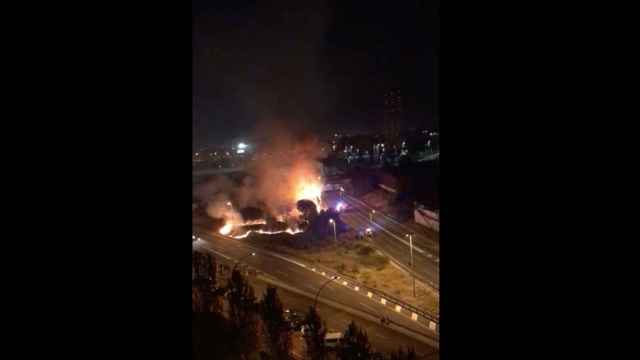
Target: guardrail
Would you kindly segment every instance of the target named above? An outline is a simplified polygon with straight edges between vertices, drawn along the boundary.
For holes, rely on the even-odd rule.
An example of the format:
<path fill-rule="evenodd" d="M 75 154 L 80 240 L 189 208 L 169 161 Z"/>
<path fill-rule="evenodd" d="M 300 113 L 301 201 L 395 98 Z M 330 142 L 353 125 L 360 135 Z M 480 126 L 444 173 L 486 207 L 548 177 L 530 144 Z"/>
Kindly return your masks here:
<path fill-rule="evenodd" d="M 439 334 L 439 314 L 431 314 L 421 309 L 417 308 L 379 290 L 367 286 L 348 276 L 321 265 L 308 265 L 298 260 L 294 261 L 283 256 L 264 249 L 259 249 L 260 252 L 276 257 L 300 266 L 327 278 L 337 275 L 341 278 L 337 282 L 367 297 L 373 301 L 379 302 L 383 307 L 388 305 L 396 312 L 405 315 L 414 321 L 419 322 L 426 326 L 430 330 Z M 262 271 L 255 269 L 255 274 L 265 274 Z M 219 254 L 228 260 L 234 260 L 225 255 Z M 245 265 L 248 269 L 251 266 Z M 210 249 L 217 253 L 217 251 Z"/>
<path fill-rule="evenodd" d="M 328 278 L 337 274 L 341 278 L 339 283 L 350 287 L 357 291 L 361 291 L 366 292 L 368 297 L 371 298 L 376 297 L 380 299 L 384 299 L 383 306 L 387 303 L 398 306 L 425 319 L 436 323 L 436 327 L 439 322 L 439 314 L 432 314 L 424 310 L 420 309 L 375 288 L 372 288 L 359 282 L 350 276 L 337 272 L 334 270 L 321 265 L 315 265 L 311 266 L 307 265 L 307 268 L 311 267 L 312 271 L 320 273 Z M 373 295 L 369 297 L 368 292 Z M 345 281 L 348 284 L 344 284 Z"/>

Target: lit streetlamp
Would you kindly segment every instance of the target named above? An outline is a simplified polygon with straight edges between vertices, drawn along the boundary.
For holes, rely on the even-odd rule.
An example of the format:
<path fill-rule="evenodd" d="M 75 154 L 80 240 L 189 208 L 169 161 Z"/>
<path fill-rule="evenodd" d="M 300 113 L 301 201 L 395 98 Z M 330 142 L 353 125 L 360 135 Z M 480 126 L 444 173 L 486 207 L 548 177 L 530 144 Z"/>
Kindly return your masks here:
<path fill-rule="evenodd" d="M 330 222 L 333 226 L 334 236 L 334 241 L 337 245 L 337 239 L 336 228 L 336 224 L 334 220 L 333 219 L 329 219 L 329 224 Z"/>
<path fill-rule="evenodd" d="M 413 278 L 413 294 L 414 298 L 416 296 L 415 289 L 415 273 L 414 266 L 413 249 L 412 238 L 412 234 L 407 234 L 404 236 L 409 237 L 410 243 L 410 248 L 411 266 Z"/>
<path fill-rule="evenodd" d="M 375 210 L 373 208 L 370 213 L 370 221 L 373 222 L 373 215 L 375 214 Z"/>
<path fill-rule="evenodd" d="M 316 308 L 318 297 L 323 288 L 332 281 L 335 280 L 340 279 L 340 277 L 338 276 L 333 276 L 328 280 L 321 286 L 316 294 L 314 302 L 314 309 Z"/>

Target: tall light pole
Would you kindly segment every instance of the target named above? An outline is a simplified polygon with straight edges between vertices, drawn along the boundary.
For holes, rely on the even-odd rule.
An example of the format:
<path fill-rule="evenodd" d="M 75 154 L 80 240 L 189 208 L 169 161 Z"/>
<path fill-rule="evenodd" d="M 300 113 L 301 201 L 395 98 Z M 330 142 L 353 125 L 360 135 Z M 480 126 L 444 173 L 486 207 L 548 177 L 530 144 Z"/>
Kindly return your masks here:
<path fill-rule="evenodd" d="M 373 222 L 373 215 L 375 214 L 375 210 L 373 208 L 370 213 L 370 222 Z"/>
<path fill-rule="evenodd" d="M 329 222 L 333 225 L 334 235 L 334 241 L 337 246 L 337 240 L 336 229 L 336 225 L 334 220 L 333 219 L 329 219 Z"/>
<path fill-rule="evenodd" d="M 332 281 L 341 278 L 338 276 L 333 276 L 328 280 L 321 286 L 316 294 L 313 307 L 316 308 L 317 302 L 318 297 L 323 288 Z"/>
<path fill-rule="evenodd" d="M 409 237 L 410 243 L 410 248 L 411 266 L 413 278 L 413 296 L 416 297 L 415 286 L 415 273 L 414 266 L 413 249 L 412 238 L 412 234 L 406 234 L 405 236 Z"/>

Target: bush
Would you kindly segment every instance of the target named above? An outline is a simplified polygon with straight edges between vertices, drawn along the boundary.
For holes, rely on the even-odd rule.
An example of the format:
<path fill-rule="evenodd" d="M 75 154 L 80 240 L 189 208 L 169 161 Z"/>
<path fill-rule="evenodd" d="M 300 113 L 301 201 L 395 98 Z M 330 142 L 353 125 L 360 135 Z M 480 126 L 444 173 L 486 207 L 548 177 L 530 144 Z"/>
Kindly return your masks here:
<path fill-rule="evenodd" d="M 360 246 L 358 250 L 358 254 L 363 256 L 367 256 L 374 252 L 374 249 L 371 247 L 366 245 L 364 246 Z"/>
<path fill-rule="evenodd" d="M 385 256 L 377 255 L 378 254 L 360 258 L 363 265 L 376 268 L 376 270 L 380 270 L 385 268 L 389 261 Z"/>
<path fill-rule="evenodd" d="M 353 264 L 351 268 L 351 272 L 355 274 L 359 273 L 359 266 L 357 264 Z"/>

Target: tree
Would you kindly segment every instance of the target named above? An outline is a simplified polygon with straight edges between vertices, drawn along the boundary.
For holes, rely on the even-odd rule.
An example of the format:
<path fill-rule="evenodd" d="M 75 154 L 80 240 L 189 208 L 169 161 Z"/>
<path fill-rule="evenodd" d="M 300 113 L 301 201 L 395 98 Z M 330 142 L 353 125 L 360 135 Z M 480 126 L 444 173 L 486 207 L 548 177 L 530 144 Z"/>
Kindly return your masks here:
<path fill-rule="evenodd" d="M 229 318 L 238 330 L 239 334 L 237 338 L 238 347 L 242 354 L 248 354 L 254 351 L 257 345 L 257 306 L 253 288 L 237 269 L 234 269 L 226 287 L 226 295 L 229 305 Z"/>
<path fill-rule="evenodd" d="M 390 360 L 415 360 L 416 358 L 416 354 L 413 348 L 408 348 L 406 354 L 401 347 L 396 351 L 391 353 Z"/>
<path fill-rule="evenodd" d="M 310 200 L 306 199 L 302 199 L 296 202 L 296 207 L 302 214 L 303 219 L 309 222 L 312 222 L 314 218 L 318 215 L 318 210 L 314 202 Z"/>
<path fill-rule="evenodd" d="M 345 332 L 338 348 L 338 359 L 347 360 L 359 359 L 366 360 L 372 359 L 372 355 L 371 346 L 369 342 L 367 334 L 364 332 L 352 321 Z"/>
<path fill-rule="evenodd" d="M 275 287 L 268 286 L 261 302 L 261 312 L 269 337 L 269 341 L 273 357 L 277 359 L 289 359 L 290 339 L 289 330 L 284 318 L 283 308 Z"/>
<path fill-rule="evenodd" d="M 305 339 L 307 346 L 307 351 L 312 360 L 324 360 L 326 357 L 325 339 L 326 327 L 313 306 L 310 306 L 309 310 L 305 318 L 305 324 L 309 327 L 305 333 Z"/>
<path fill-rule="evenodd" d="M 192 253 L 192 270 L 193 274 L 192 287 L 192 307 L 194 312 L 220 312 L 222 307 L 221 299 L 224 289 L 217 288 L 216 273 L 217 266 L 215 258 L 210 254 L 204 254 L 196 251 Z"/>
<path fill-rule="evenodd" d="M 237 359 L 238 349 L 234 342 L 239 335 L 236 328 L 225 318 L 221 314 L 205 312 L 192 313 L 192 360 L 209 360 L 213 359 L 226 360 Z"/>

